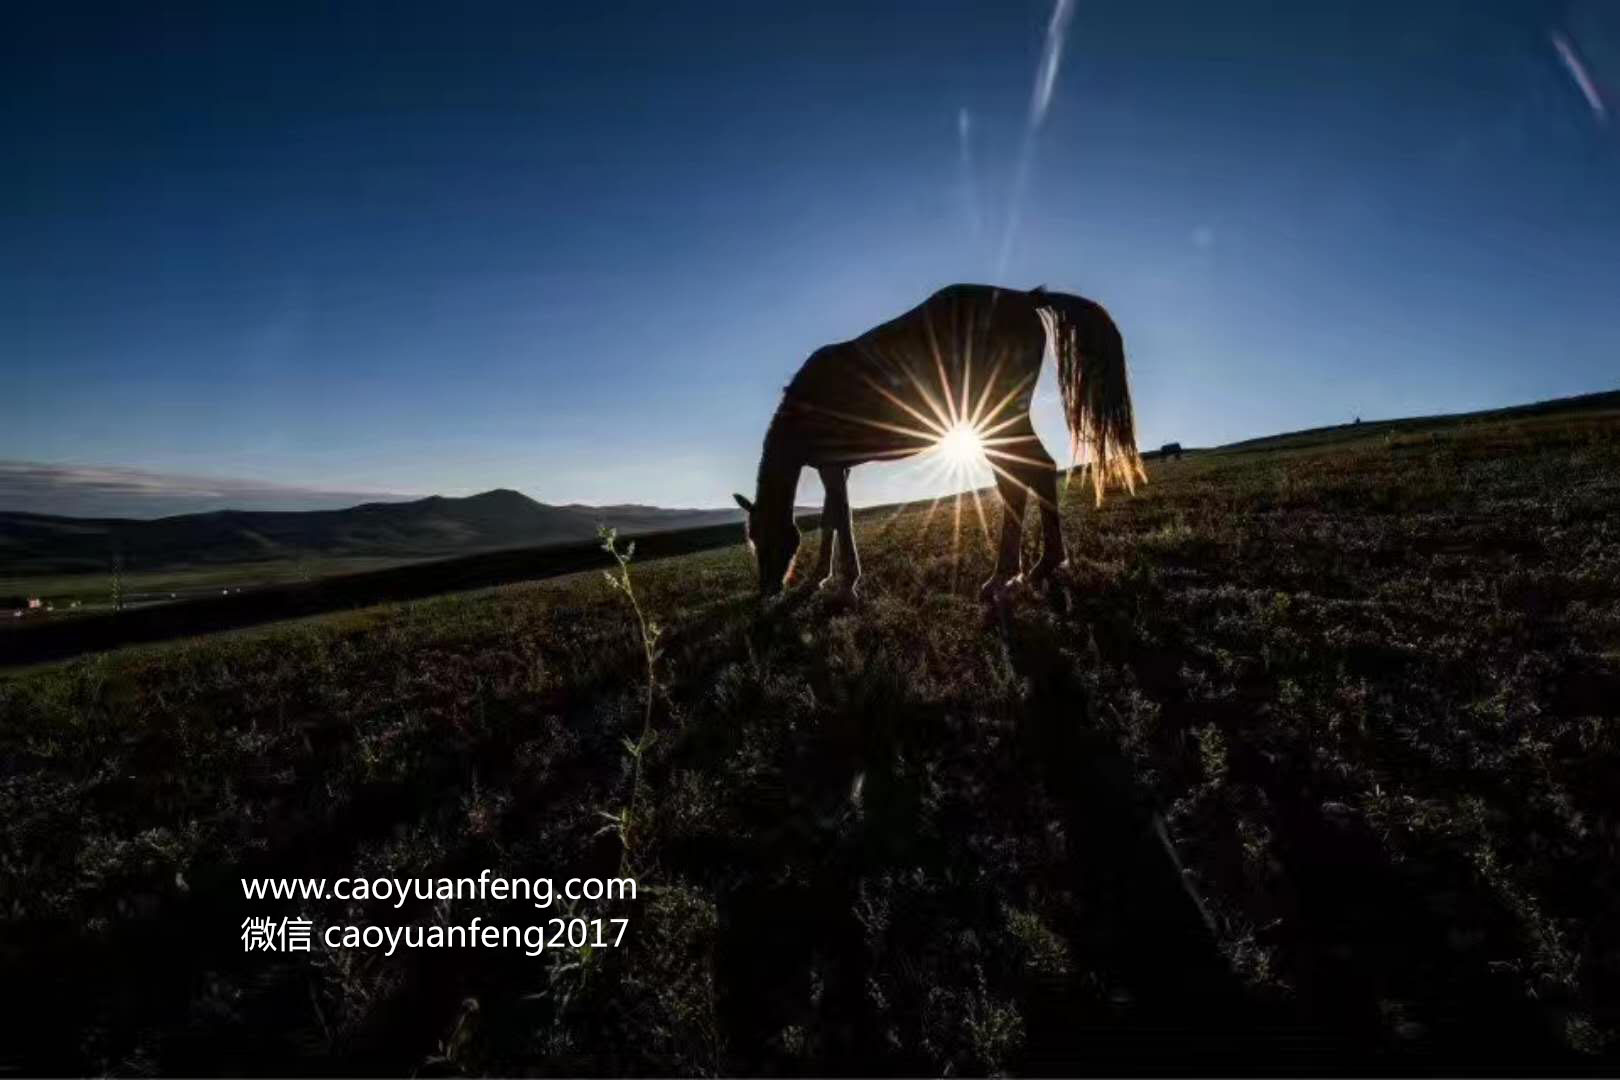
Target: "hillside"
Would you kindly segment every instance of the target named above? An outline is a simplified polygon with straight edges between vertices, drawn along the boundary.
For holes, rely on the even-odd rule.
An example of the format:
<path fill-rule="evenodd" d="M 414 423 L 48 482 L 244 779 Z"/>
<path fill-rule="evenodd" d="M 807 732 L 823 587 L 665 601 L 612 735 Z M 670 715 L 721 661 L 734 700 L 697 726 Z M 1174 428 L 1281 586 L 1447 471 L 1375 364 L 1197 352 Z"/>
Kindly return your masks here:
<path fill-rule="evenodd" d="M 664 631 L 650 741 L 642 741 L 644 655 L 625 596 L 592 571 L 97 656 L 0 679 L 0 896 L 0 982 L 20 987 L 0 1067 L 17 1073 L 548 1074 L 1603 1073 L 1620 1065 L 1620 880 L 1615 877 L 1620 734 L 1620 413 L 1572 410 L 1155 463 L 1140 495 L 1065 507 L 1071 566 L 1050 589 L 988 612 L 975 597 L 991 561 L 972 507 L 875 512 L 860 519 L 865 598 L 851 607 L 808 589 L 763 608 L 742 546 L 631 565 L 638 601 Z M 630 919 L 623 947 L 418 949 L 243 953 L 243 919 L 303 913 L 317 925 L 538 925 L 557 915 Z M 536 909 L 524 901 L 246 902 L 242 876 L 612 876 L 626 866 L 643 884 L 639 900 Z"/>
<path fill-rule="evenodd" d="M 1299 449 L 1315 446 L 1342 445 L 1353 440 L 1379 437 L 1392 438 L 1406 433 L 1455 428 L 1571 413 L 1620 413 L 1620 390 L 1610 390 L 1513 406 L 1467 412 L 1387 419 L 1376 419 L 1288 432 L 1242 440 L 1214 448 L 1214 452 L 1235 453 Z"/>
<path fill-rule="evenodd" d="M 514 491 L 499 489 L 463 498 L 431 497 L 407 502 L 376 502 L 333 511 L 224 511 L 166 517 L 153 520 L 72 518 L 0 512 L 0 562 L 7 576 L 88 571 L 105 572 L 117 554 L 128 569 L 209 566 L 321 557 L 423 559 L 513 547 L 546 545 L 591 539 L 602 521 L 631 533 L 714 524 L 741 519 L 737 510 L 674 510 L 637 506 L 597 508 L 579 505 L 551 506 Z"/>

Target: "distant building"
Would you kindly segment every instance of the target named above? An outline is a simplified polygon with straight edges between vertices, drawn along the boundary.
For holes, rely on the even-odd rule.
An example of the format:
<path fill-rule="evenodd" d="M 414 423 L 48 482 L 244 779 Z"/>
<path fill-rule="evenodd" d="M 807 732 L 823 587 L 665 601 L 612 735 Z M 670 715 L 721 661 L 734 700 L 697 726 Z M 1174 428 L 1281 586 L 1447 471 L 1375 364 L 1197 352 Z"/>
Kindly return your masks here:
<path fill-rule="evenodd" d="M 37 597 L 29 597 L 27 603 L 29 610 L 37 610 L 43 608 L 44 604 L 42 599 Z"/>
<path fill-rule="evenodd" d="M 1160 450 L 1160 459 L 1173 457 L 1177 460 L 1181 459 L 1183 450 L 1180 442 L 1171 442 L 1163 445 Z"/>

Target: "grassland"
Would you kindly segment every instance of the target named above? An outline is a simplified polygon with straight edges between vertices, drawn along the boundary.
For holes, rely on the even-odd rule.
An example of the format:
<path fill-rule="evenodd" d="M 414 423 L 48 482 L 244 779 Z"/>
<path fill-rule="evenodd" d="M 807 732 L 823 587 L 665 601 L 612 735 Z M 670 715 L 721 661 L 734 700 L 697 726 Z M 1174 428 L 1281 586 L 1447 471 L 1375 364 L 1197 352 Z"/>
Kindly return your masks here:
<path fill-rule="evenodd" d="M 1054 588 L 988 614 L 975 597 L 989 564 L 970 509 L 956 558 L 948 509 L 862 520 L 866 598 L 851 607 L 806 591 L 761 611 L 747 554 L 738 547 L 632 566 L 642 604 L 666 630 L 637 815 L 617 831 L 603 822 L 629 805 L 632 741 L 643 726 L 643 649 L 625 600 L 594 572 L 86 658 L 0 681 L 0 954 L 13 995 L 0 1065 L 25 1072 L 504 1073 L 1326 1071 L 1615 1071 L 1620 983 L 1620 413 L 1582 412 L 1341 436 L 1156 464 L 1145 492 L 1065 514 L 1073 567 Z M 626 859 L 644 885 L 624 948 L 528 957 L 514 950 L 244 954 L 242 875 L 614 874 Z M 512 904 L 410 905 L 402 911 L 333 903 L 308 911 L 319 922 L 517 921 Z"/>
<path fill-rule="evenodd" d="M 119 573 L 117 585 L 127 606 L 196 597 L 219 595 L 225 590 L 306 583 L 318 579 L 407 565 L 411 561 L 397 558 L 349 557 L 293 559 L 247 562 L 218 566 L 195 566 Z M 74 610 L 85 615 L 112 610 L 115 587 L 112 571 L 103 573 L 41 574 L 0 576 L 0 597 L 19 598 L 34 596 L 45 598 L 55 606 L 54 616 L 61 617 Z M 77 601 L 79 608 L 69 608 Z"/>

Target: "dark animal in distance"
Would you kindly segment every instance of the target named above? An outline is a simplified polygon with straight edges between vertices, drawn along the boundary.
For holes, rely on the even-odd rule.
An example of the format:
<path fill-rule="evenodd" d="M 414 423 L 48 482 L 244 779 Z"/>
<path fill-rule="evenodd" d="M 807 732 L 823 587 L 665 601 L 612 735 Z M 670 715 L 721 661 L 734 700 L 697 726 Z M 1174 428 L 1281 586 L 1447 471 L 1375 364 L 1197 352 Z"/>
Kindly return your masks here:
<path fill-rule="evenodd" d="M 1172 457 L 1177 460 L 1181 459 L 1183 451 L 1181 444 L 1179 442 L 1165 443 L 1160 450 L 1160 458 L 1168 458 Z"/>
<path fill-rule="evenodd" d="M 836 546 L 842 591 L 853 594 L 860 573 L 847 490 L 848 473 L 855 464 L 914 456 L 964 432 L 993 470 L 1004 513 L 996 569 L 981 594 L 990 599 L 1018 576 L 1023 520 L 1029 492 L 1040 502 L 1044 548 L 1027 577 L 1037 583 L 1065 561 L 1057 500 L 1057 468 L 1034 432 L 1028 412 L 1048 345 L 1056 356 L 1064 415 L 1076 454 L 1086 450 L 1097 501 L 1116 482 L 1130 489 L 1146 478 L 1137 448 L 1122 336 L 1105 310 L 1091 300 L 1069 294 L 962 284 L 942 288 L 914 309 L 857 337 L 815 350 L 788 385 L 765 437 L 754 499 L 734 496 L 747 515 L 747 535 L 757 560 L 762 595 L 781 591 L 802 540 L 792 512 L 802 469 L 816 468 L 826 492 L 817 578 L 822 586 L 832 582 L 832 556 Z"/>

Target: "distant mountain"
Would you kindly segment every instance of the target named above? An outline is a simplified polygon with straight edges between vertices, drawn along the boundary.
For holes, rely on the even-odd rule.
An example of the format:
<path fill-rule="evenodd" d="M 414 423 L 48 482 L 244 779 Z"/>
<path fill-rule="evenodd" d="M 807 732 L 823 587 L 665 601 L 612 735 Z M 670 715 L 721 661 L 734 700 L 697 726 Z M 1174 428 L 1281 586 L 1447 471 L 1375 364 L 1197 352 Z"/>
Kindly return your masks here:
<path fill-rule="evenodd" d="M 629 534 L 741 521 L 739 510 L 683 510 L 631 505 L 596 508 L 581 505 L 547 506 L 513 490 L 498 489 L 463 498 L 435 496 L 412 501 L 367 503 L 340 510 L 290 511 L 222 511 L 148 519 L 80 518 L 0 511 L 0 576 L 104 570 L 117 552 L 131 569 L 211 565 L 318 556 L 432 558 L 510 547 L 532 546 L 592 539 L 601 521 Z"/>
<path fill-rule="evenodd" d="M 114 465 L 75 463 L 53 463 L 0 458 L 0 510 L 71 517 L 152 519 L 185 514 L 200 514 L 241 507 L 286 511 L 335 510 L 375 501 L 400 501 L 417 496 L 372 490 L 343 491 L 219 475 L 199 475 Z"/>

